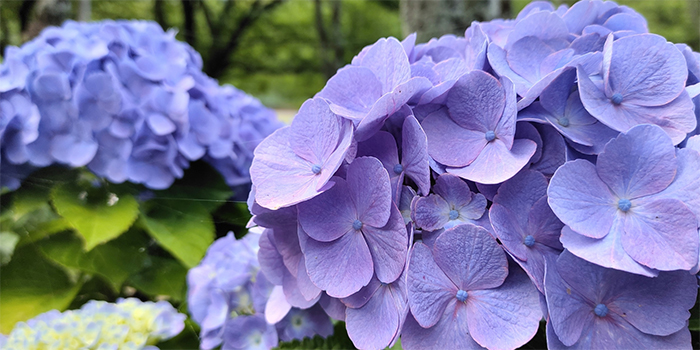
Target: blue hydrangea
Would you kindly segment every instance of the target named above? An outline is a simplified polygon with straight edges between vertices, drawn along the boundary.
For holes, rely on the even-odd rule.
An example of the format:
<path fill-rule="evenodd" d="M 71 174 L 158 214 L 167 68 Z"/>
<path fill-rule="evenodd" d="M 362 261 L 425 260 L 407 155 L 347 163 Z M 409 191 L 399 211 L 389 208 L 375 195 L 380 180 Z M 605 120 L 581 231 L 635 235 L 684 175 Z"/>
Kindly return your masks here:
<path fill-rule="evenodd" d="M 235 186 L 249 183 L 249 169 L 255 146 L 280 125 L 272 111 L 261 105 L 259 101 L 230 86 L 220 87 L 217 82 L 203 74 L 201 57 L 189 46 L 176 40 L 174 31 L 163 31 L 156 23 L 143 21 L 109 21 L 86 23 L 68 21 L 61 27 L 48 27 L 38 37 L 19 48 L 9 47 L 5 53 L 5 60 L 0 67 L 0 111 L 0 150 L 4 161 L 14 167 L 26 165 L 40 167 L 59 164 L 75 167 L 86 166 L 96 174 L 116 183 L 127 181 L 143 184 L 151 189 L 165 189 L 181 176 L 191 161 L 203 158 L 221 171 L 229 185 Z M 16 188 L 21 177 L 3 170 L 2 187 Z"/>
<path fill-rule="evenodd" d="M 264 258 L 258 264 L 258 256 L 264 253 L 269 241 L 268 232 L 261 233 L 256 229 L 252 229 L 242 239 L 236 240 L 232 232 L 214 242 L 199 265 L 190 270 L 187 277 L 188 289 L 188 307 L 193 319 L 201 326 L 200 349 L 212 349 L 220 345 L 225 349 L 270 349 L 277 346 L 280 340 L 287 341 L 316 335 L 327 336 L 333 333 L 333 328 L 329 318 L 319 304 L 320 295 L 305 305 L 290 305 L 286 299 L 275 275 L 261 272 L 261 265 L 265 266 Z M 281 300 L 285 305 L 274 304 Z"/>
<path fill-rule="evenodd" d="M 91 300 L 77 310 L 69 310 L 62 313 L 56 309 L 39 315 L 27 321 L 17 323 L 7 338 L 0 342 L 3 349 L 12 350 L 72 349 L 133 349 L 154 350 L 158 349 L 155 345 L 160 341 L 169 339 L 179 334 L 184 328 L 185 315 L 178 313 L 167 301 L 143 302 L 135 298 L 120 299 L 115 303 Z"/>

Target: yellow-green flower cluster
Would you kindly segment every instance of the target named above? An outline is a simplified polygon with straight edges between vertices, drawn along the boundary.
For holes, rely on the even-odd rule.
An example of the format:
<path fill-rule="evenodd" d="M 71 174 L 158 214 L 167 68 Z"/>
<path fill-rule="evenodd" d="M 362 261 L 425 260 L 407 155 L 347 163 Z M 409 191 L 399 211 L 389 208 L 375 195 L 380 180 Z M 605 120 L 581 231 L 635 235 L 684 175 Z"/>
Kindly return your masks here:
<path fill-rule="evenodd" d="M 172 338 L 183 330 L 186 316 L 177 312 L 168 302 L 143 302 L 134 298 L 117 300 L 117 304 L 91 300 L 80 309 L 61 312 L 53 310 L 38 316 L 26 322 L 19 322 L 5 340 L 0 335 L 0 350 L 58 350 L 83 349 L 87 350 L 158 349 L 152 345 L 162 340 Z"/>

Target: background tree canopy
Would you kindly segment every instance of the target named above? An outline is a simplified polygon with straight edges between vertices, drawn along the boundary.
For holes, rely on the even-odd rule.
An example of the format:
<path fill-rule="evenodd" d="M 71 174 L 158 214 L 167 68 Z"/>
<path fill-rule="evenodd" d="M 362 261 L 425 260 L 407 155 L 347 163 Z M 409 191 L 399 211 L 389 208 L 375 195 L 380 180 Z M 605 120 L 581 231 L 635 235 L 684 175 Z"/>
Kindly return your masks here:
<path fill-rule="evenodd" d="M 33 37 L 48 23 L 58 24 L 64 19 L 145 19 L 158 21 L 163 27 L 176 29 L 178 39 L 189 42 L 202 56 L 205 72 L 223 83 L 229 83 L 261 99 L 264 104 L 274 108 L 298 108 L 302 102 L 320 90 L 328 78 L 340 67 L 348 63 L 357 52 L 380 37 L 393 36 L 400 38 L 411 31 L 418 31 L 420 38 L 427 39 L 433 30 L 462 32 L 471 21 L 502 17 L 506 18 L 522 9 L 530 0 L 439 0 L 336 0 L 167 0 L 155 1 L 26 0 L 22 1 L 1 1 L 0 6 L 0 48 L 10 45 L 19 45 Z M 651 32 L 657 33 L 676 43 L 687 43 L 696 50 L 700 49 L 700 3 L 696 0 L 622 0 L 617 3 L 631 6 L 647 18 Z M 423 16 L 443 16 L 447 13 L 463 14 L 461 19 L 451 20 L 449 28 L 430 28 L 431 23 L 442 23 L 438 20 L 417 22 L 410 15 L 418 10 Z M 555 4 L 576 2 L 553 0 Z M 434 10 L 426 12 L 422 2 Z"/>

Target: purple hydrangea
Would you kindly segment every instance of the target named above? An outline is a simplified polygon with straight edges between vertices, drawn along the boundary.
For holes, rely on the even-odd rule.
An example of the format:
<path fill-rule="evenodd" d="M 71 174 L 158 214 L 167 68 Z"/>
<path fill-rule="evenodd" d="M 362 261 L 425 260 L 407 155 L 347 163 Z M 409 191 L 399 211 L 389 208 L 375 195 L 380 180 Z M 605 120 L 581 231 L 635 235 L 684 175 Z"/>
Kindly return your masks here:
<path fill-rule="evenodd" d="M 563 249 L 559 240 L 560 232 L 563 225 L 548 206 L 546 193 L 547 189 L 547 180 L 540 172 L 525 170 L 500 186 L 489 211 L 490 220 L 493 226 L 493 230 L 505 249 L 530 277 L 540 292 L 545 292 L 543 287 L 545 267 L 545 262 L 551 259 L 556 259 Z"/>
<path fill-rule="evenodd" d="M 515 139 L 516 109 L 515 93 L 511 82 L 506 78 L 499 80 L 482 71 L 474 71 L 464 75 L 457 81 L 447 97 L 446 108 L 430 114 L 422 121 L 428 140 L 428 152 L 435 161 L 446 166 L 446 171 L 472 181 L 487 184 L 501 183 L 511 177 L 525 166 L 536 150 L 535 142 L 525 139 Z M 464 145 L 457 149 L 449 146 L 457 142 Z M 491 168 L 490 164 L 499 164 Z"/>
<path fill-rule="evenodd" d="M 694 113 L 694 105 L 685 89 L 688 73 L 683 55 L 677 47 L 660 36 L 652 34 L 633 35 L 614 40 L 614 35 L 610 34 L 605 44 L 601 71 L 586 71 L 578 68 L 578 82 L 581 101 L 589 113 L 604 124 L 617 131 L 624 132 L 639 124 L 655 124 L 661 126 L 671 137 L 675 145 L 684 140 L 687 133 L 695 130 L 697 123 Z M 599 76 L 595 82 L 588 76 L 592 74 Z"/>
<path fill-rule="evenodd" d="M 256 318 L 260 318 L 266 326 L 263 314 L 265 302 L 272 286 L 263 275 L 258 274 L 259 266 L 257 260 L 259 233 L 250 232 L 241 240 L 236 240 L 231 231 L 228 235 L 215 241 L 209 249 L 200 264 L 189 271 L 187 276 L 188 288 L 188 307 L 193 320 L 201 326 L 201 339 L 200 348 L 205 349 L 212 349 L 224 342 L 224 347 L 228 343 L 239 344 L 249 337 L 255 338 L 258 333 L 264 334 L 270 330 L 274 333 L 274 347 L 277 343 L 277 335 L 273 325 L 260 328 Z M 235 348 L 247 348 L 241 345 L 231 345 Z M 231 335 L 229 329 L 236 329 L 235 333 Z M 241 325 L 250 325 L 246 329 Z"/>
<path fill-rule="evenodd" d="M 566 250 L 559 258 L 548 265 L 545 277 L 545 289 L 549 314 L 547 329 L 547 340 L 549 348 L 562 349 L 567 348 L 582 349 L 625 348 L 658 349 L 684 348 L 690 345 L 690 333 L 686 325 L 690 315 L 688 311 L 695 302 L 698 290 L 696 277 L 683 271 L 660 272 L 658 277 L 651 278 L 601 267 L 578 258 Z"/>
<path fill-rule="evenodd" d="M 415 321 L 409 318 L 403 331 L 402 344 L 406 349 L 436 348 L 477 348 L 481 346 L 496 349 L 513 349 L 526 343 L 536 333 L 541 315 L 537 290 L 525 275 L 516 268 L 509 268 L 505 253 L 487 231 L 472 224 L 464 224 L 445 231 L 436 240 L 432 249 L 420 242 L 414 245 L 410 259 L 408 273 L 408 297 L 411 312 Z"/>
<path fill-rule="evenodd" d="M 569 161 L 554 174 L 548 189 L 548 201 L 553 211 L 568 227 L 561 232 L 563 246 L 573 253 L 599 265 L 649 276 L 657 275 L 654 270 L 689 270 L 697 263 L 700 244 L 698 234 L 697 198 L 700 194 L 697 175 L 700 168 L 700 160 L 695 152 L 674 149 L 671 139 L 661 128 L 653 125 L 642 125 L 633 128 L 609 142 L 598 157 L 595 165 L 585 160 Z"/>
<path fill-rule="evenodd" d="M 36 38 L 19 48 L 8 47 L 0 72 L 3 78 L 0 87 L 0 152 L 10 168 L 22 166 L 43 167 L 56 163 L 74 167 L 86 166 L 96 174 L 116 183 L 127 181 L 143 184 L 151 189 L 164 189 L 180 178 L 190 162 L 203 157 L 221 171 L 230 186 L 250 183 L 248 170 L 253 157 L 253 149 L 263 138 L 280 126 L 271 110 L 265 108 L 256 100 L 232 87 L 221 87 L 201 72 L 202 64 L 200 56 L 188 45 L 175 40 L 175 31 L 164 32 L 156 23 L 141 21 L 109 21 L 86 23 L 68 21 L 61 27 L 49 27 Z M 2 186 L 17 187 L 18 179 L 3 169 Z"/>
<path fill-rule="evenodd" d="M 639 285 L 637 280 L 696 274 L 700 268 L 700 142 L 696 136 L 700 90 L 700 66 L 697 53 L 682 45 L 674 45 L 648 32 L 645 19 L 629 8 L 612 3 L 594 0 L 556 8 L 540 0 L 525 7 L 515 19 L 472 23 L 463 36 L 447 35 L 419 44 L 413 34 L 402 41 L 386 38 L 366 47 L 313 98 L 304 104 L 290 127 L 279 130 L 258 147 L 251 171 L 253 186 L 248 203 L 253 217 L 248 225 L 265 227 L 258 258 L 263 272 L 275 285 L 265 309 L 268 323 L 280 322 L 295 310 L 310 310 L 318 305 L 333 319 L 344 320 L 351 340 L 361 349 L 386 348 L 400 339 L 404 348 L 473 348 L 512 349 L 527 343 L 536 332 L 542 315 L 549 320 L 550 347 L 608 347 L 605 339 L 588 336 L 598 331 L 593 323 L 584 325 L 589 333 L 559 344 L 554 320 L 579 306 L 550 302 L 548 272 L 561 254 L 576 255 L 606 273 L 647 275 L 620 279 L 615 288 L 628 290 Z M 618 323 L 611 329 L 625 339 L 639 338 L 639 348 L 655 343 L 649 338 L 679 335 L 671 344 L 688 347 L 685 317 L 664 334 Z M 664 310 L 660 304 L 640 312 L 643 319 Z M 691 304 L 683 302 L 668 312 L 686 312 Z M 669 285 L 686 283 L 679 279 L 667 280 Z M 642 304 L 652 299 L 638 295 Z"/>
<path fill-rule="evenodd" d="M 339 177 L 333 178 L 335 185 L 329 190 L 311 200 L 298 205 L 300 227 L 309 238 L 303 243 L 307 269 L 312 282 L 333 297 L 346 297 L 360 290 L 363 286 L 368 284 L 374 273 L 381 282 L 390 283 L 396 280 L 403 270 L 407 247 L 408 237 L 402 216 L 392 201 L 389 176 L 379 160 L 372 157 L 356 158 L 348 167 L 346 180 Z"/>

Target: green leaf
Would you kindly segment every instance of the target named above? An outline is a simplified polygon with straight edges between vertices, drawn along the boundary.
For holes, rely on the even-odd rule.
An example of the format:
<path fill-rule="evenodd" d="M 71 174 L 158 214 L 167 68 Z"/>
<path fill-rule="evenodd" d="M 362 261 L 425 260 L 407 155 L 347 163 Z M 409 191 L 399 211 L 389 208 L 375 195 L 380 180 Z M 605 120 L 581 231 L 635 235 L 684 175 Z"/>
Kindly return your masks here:
<path fill-rule="evenodd" d="M 190 201 L 164 200 L 153 199 L 141 205 L 141 213 L 140 222 L 143 227 L 160 245 L 183 263 L 188 269 L 197 265 L 214 239 L 215 235 L 214 224 L 207 208 L 197 202 Z"/>
<path fill-rule="evenodd" d="M 180 301 L 184 299 L 186 292 L 186 276 L 188 270 L 177 261 L 172 259 L 157 257 L 150 257 L 151 263 L 149 267 L 132 276 L 129 280 L 130 284 L 137 289 L 153 298 L 164 295 L 169 296 L 171 300 Z"/>
<path fill-rule="evenodd" d="M 700 331 L 700 319 L 695 318 L 691 318 L 689 321 L 689 330 L 694 331 Z"/>
<path fill-rule="evenodd" d="M 131 275 L 142 269 L 148 258 L 145 248 L 148 242 L 136 232 L 129 231 L 118 238 L 98 246 L 87 252 L 83 251 L 81 239 L 70 233 L 55 236 L 40 245 L 42 252 L 50 259 L 66 267 L 80 270 L 92 274 L 98 275 L 107 280 L 114 291 L 118 293 L 124 281 Z"/>
<path fill-rule="evenodd" d="M 39 209 L 33 211 L 23 216 L 13 224 L 12 231 L 20 235 L 21 238 L 18 244 L 20 246 L 40 240 L 50 235 L 67 230 L 72 229 L 67 221 L 55 213 L 48 203 L 44 203 Z"/>
<path fill-rule="evenodd" d="M 20 238 L 18 235 L 13 232 L 0 232 L 0 265 L 4 265 L 10 262 L 13 253 L 18 242 Z"/>
<path fill-rule="evenodd" d="M 79 174 L 79 170 L 73 169 L 68 170 L 60 166 L 50 166 L 38 170 L 34 172 L 22 182 L 22 187 L 11 193 L 12 199 L 11 211 L 16 221 L 23 216 L 41 208 L 49 203 L 51 189 L 57 184 L 69 182 L 73 182 Z"/>
<path fill-rule="evenodd" d="M 199 328 L 195 322 L 188 317 L 185 322 L 185 328 L 179 335 L 169 340 L 157 344 L 158 349 L 163 350 L 171 350 L 194 349 L 198 349 L 200 345 L 199 332 Z M 178 310 L 180 312 L 184 312 L 186 315 L 186 311 Z"/>
<path fill-rule="evenodd" d="M 50 263 L 32 246 L 16 249 L 12 260 L 8 265 L 0 267 L 0 291 L 0 305 L 2 305 L 2 317 L 0 317 L 0 333 L 8 334 L 17 322 L 24 321 L 44 312 L 54 309 L 62 311 L 68 306 L 80 289 L 81 283 L 73 283 L 62 269 Z"/>
<path fill-rule="evenodd" d="M 355 349 L 354 345 L 347 334 L 344 322 L 339 322 L 334 325 L 334 333 L 330 336 L 326 338 L 317 335 L 312 338 L 305 338 L 302 340 L 294 340 L 290 342 L 286 342 L 280 343 L 277 349 L 296 349 L 300 350 L 309 349 L 321 349 L 325 350 L 340 349 Z"/>
<path fill-rule="evenodd" d="M 48 204 L 49 200 L 49 193 L 51 188 L 49 187 L 35 186 L 29 185 L 27 186 L 23 186 L 13 193 L 12 210 L 15 220 L 19 219 L 23 216 Z"/>
<path fill-rule="evenodd" d="M 97 245 L 115 238 L 127 230 L 138 216 L 138 204 L 132 195 L 124 193 L 120 194 L 111 193 L 105 186 L 97 188 L 83 187 L 73 183 L 68 183 L 54 187 L 51 195 L 56 211 L 67 220 L 70 225 L 82 236 L 85 242 L 85 249 L 89 251 Z"/>
<path fill-rule="evenodd" d="M 696 298 L 696 303 L 694 307 L 690 310 L 691 314 L 689 321 L 689 329 L 692 331 L 700 331 L 700 294 L 698 294 Z"/>
<path fill-rule="evenodd" d="M 155 200 L 161 199 L 170 200 L 177 200 L 189 202 L 196 202 L 211 212 L 215 210 L 226 202 L 233 194 L 230 188 L 225 182 L 220 173 L 209 165 L 203 162 L 194 162 L 186 172 L 184 177 L 176 181 L 171 187 L 166 190 L 160 191 L 155 191 Z"/>

